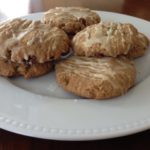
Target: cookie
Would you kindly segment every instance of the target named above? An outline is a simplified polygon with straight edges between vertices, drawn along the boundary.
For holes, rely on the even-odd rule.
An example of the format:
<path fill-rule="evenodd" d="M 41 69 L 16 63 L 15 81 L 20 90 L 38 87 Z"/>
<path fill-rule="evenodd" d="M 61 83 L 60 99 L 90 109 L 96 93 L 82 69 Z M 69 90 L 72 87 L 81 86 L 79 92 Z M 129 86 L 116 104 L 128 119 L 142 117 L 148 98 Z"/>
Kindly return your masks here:
<path fill-rule="evenodd" d="M 97 57 L 102 55 L 107 56 L 116 57 L 119 55 L 126 55 L 129 51 L 133 45 L 135 37 L 136 36 L 138 32 L 136 28 L 133 25 L 129 24 L 125 24 L 109 22 L 101 22 L 101 23 L 94 25 L 90 26 L 79 32 L 75 35 L 72 41 L 72 46 L 76 55 L 80 56 L 84 56 L 91 57 L 97 56 Z"/>
<path fill-rule="evenodd" d="M 131 47 L 131 49 L 126 56 L 129 58 L 133 59 L 136 58 L 143 56 L 148 48 L 149 44 L 149 40 L 148 39 L 144 34 L 140 33 L 138 33 L 136 39 L 135 37 L 135 41 L 133 47 L 132 49 Z"/>
<path fill-rule="evenodd" d="M 20 63 L 20 64 L 25 62 L 32 63 L 34 59 L 34 63 L 44 63 L 51 60 L 59 59 L 62 53 L 64 53 L 68 52 L 69 48 L 69 39 L 66 33 L 62 30 L 56 27 L 50 27 L 50 26 L 40 22 L 41 21 L 31 21 L 23 19 L 14 19 L 0 24 L 0 57 L 1 59 L 10 60 L 11 62 Z"/>
<path fill-rule="evenodd" d="M 31 65 L 18 64 L 13 62 L 9 62 L 4 60 L 0 60 L 0 75 L 6 77 L 12 77 L 23 76 L 28 79 L 32 77 L 35 77 L 43 75 L 51 71 L 53 67 L 52 63 L 50 62 L 48 62 L 40 64 L 34 64 L 30 66 Z"/>
<path fill-rule="evenodd" d="M 100 18 L 98 14 L 96 12 L 92 11 L 91 10 L 87 8 L 77 7 L 56 7 L 56 8 L 48 10 L 49 11 L 45 12 L 44 17 L 43 19 L 46 24 L 50 24 L 49 25 L 58 27 L 62 29 L 67 33 L 70 34 L 74 34 L 78 32 L 87 26 L 98 23 L 100 22 Z"/>
<path fill-rule="evenodd" d="M 65 89 L 65 90 L 73 93 L 79 96 L 80 96 L 93 99 L 105 99 L 110 98 L 124 94 L 130 88 L 134 85 L 135 80 L 136 76 L 136 72 L 134 64 L 131 61 L 124 57 L 116 58 L 110 57 L 94 58 L 86 57 L 74 56 L 62 61 L 57 64 L 56 65 L 56 79 L 59 85 Z"/>

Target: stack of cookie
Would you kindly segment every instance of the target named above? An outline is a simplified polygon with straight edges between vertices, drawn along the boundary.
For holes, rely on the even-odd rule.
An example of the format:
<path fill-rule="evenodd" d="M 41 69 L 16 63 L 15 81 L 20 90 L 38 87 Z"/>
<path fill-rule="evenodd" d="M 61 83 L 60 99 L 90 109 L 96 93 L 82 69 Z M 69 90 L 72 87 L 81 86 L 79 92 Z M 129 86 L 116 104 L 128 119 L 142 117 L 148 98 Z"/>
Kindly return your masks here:
<path fill-rule="evenodd" d="M 134 26 L 130 24 L 126 24 L 110 22 L 102 22 L 96 13 L 84 8 L 73 8 L 75 7 L 63 8 L 58 8 L 52 9 L 45 13 L 44 22 L 52 26 L 56 26 L 62 29 L 70 36 L 75 34 L 72 40 L 72 47 L 75 56 L 73 56 L 56 64 L 56 77 L 57 81 L 65 90 L 73 93 L 80 96 L 93 99 L 103 99 L 110 98 L 121 95 L 125 93 L 134 85 L 136 76 L 136 70 L 134 64 L 130 59 L 136 58 L 142 56 L 145 52 L 148 46 L 149 42 L 146 36 L 138 31 Z"/>
<path fill-rule="evenodd" d="M 0 75 L 8 77 L 18 76 L 22 75 L 26 78 L 29 78 L 43 75 L 52 70 L 53 65 L 53 61 L 61 58 L 61 55 L 68 53 L 71 47 L 75 55 L 63 60 L 55 62 L 56 76 L 57 81 L 65 90 L 80 96 L 93 99 L 103 99 L 110 98 L 124 94 L 126 92 L 134 85 L 136 76 L 136 70 L 134 64 L 130 59 L 136 58 L 142 56 L 145 52 L 149 44 L 149 42 L 146 36 L 138 31 L 133 25 L 127 24 L 108 22 L 102 22 L 98 14 L 95 12 L 87 8 L 75 7 L 56 7 L 58 8 L 51 9 L 44 13 L 43 22 L 39 21 L 31 21 L 24 19 L 14 19 L 0 24 Z"/>
<path fill-rule="evenodd" d="M 53 65 L 52 60 L 54 60 L 59 59 L 62 53 L 65 53 L 69 51 L 69 39 L 66 33 L 62 30 L 56 27 L 51 27 L 39 21 L 31 21 L 24 19 L 16 19 L 8 21 L 7 21 L 0 24 L 0 75 L 8 77 L 20 76 L 21 75 L 25 77 L 25 78 L 29 78 L 43 75 L 47 73 L 52 69 Z"/>

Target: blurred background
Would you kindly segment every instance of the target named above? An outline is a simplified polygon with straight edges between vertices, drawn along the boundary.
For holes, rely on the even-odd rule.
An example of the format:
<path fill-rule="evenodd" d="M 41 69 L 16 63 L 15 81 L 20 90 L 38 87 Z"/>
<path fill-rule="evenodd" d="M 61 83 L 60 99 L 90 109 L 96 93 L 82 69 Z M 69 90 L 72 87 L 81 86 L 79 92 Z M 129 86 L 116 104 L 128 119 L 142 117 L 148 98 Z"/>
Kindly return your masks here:
<path fill-rule="evenodd" d="M 60 6 L 81 6 L 88 7 L 92 9 L 98 10 L 102 10 L 116 12 L 127 14 L 145 19 L 150 20 L 150 4 L 149 0 L 0 0 L 0 21 L 8 18 L 12 18 L 21 16 L 26 15 L 30 13 L 45 11 L 53 7 Z"/>

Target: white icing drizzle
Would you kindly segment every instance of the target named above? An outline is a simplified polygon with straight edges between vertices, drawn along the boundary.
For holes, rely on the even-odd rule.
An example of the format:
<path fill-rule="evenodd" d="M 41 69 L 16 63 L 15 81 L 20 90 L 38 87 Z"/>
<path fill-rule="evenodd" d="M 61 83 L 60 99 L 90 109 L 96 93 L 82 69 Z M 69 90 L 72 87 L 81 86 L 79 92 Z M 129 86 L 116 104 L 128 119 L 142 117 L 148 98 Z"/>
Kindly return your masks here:
<path fill-rule="evenodd" d="M 31 39 L 28 41 L 27 40 L 27 45 L 30 46 L 32 45 L 35 39 L 33 38 Z"/>
<path fill-rule="evenodd" d="M 119 88 L 122 89 L 122 85 L 123 83 L 126 84 L 122 78 L 123 75 L 125 75 L 129 82 L 131 80 L 132 76 L 130 73 L 135 71 L 134 68 L 133 64 L 129 61 L 125 59 L 126 60 L 119 58 L 121 59 L 110 58 L 106 57 L 98 59 L 99 58 L 90 58 L 73 56 L 67 60 L 64 61 L 64 63 L 62 62 L 58 64 L 60 69 L 61 66 L 65 72 L 71 73 L 71 72 L 76 74 L 90 79 L 91 80 L 97 80 L 106 81 L 110 83 L 113 87 L 115 89 Z M 123 94 L 124 90 L 124 88 L 122 92 Z M 129 74 L 126 73 L 129 72 Z"/>
<path fill-rule="evenodd" d="M 14 40 L 18 41 L 25 37 L 30 31 L 31 33 L 31 30 L 26 30 L 21 32 L 17 35 L 13 34 L 16 36 L 14 37 L 13 35 L 14 39 Z"/>
<path fill-rule="evenodd" d="M 34 46 L 32 49 L 32 45 L 33 47 L 35 40 L 37 43 L 34 44 L 41 44 L 44 43 L 48 41 L 50 42 L 49 47 L 45 48 L 44 51 L 53 51 L 57 50 L 56 47 L 57 49 L 56 43 L 58 46 L 58 37 L 63 39 L 67 39 L 67 36 L 63 31 L 57 28 L 52 28 L 48 25 L 42 23 L 38 21 L 32 21 L 17 19 L 6 22 L 1 27 L 1 23 L 0 26 L 0 52 L 1 50 L 0 57 L 6 59 L 7 59 L 8 52 L 11 51 L 11 56 L 10 60 L 15 62 L 17 58 L 17 62 L 20 63 L 23 59 L 27 60 L 28 58 L 28 56 L 37 55 L 41 58 L 37 58 L 40 62 L 41 63 L 45 62 L 45 57 L 43 54 L 43 58 L 41 55 L 41 51 L 37 52 L 39 51 L 37 49 L 36 54 L 35 53 Z M 18 53 L 20 56 L 20 52 L 22 56 L 20 57 L 18 57 Z M 46 56 L 46 54 L 48 52 L 44 53 Z M 48 58 L 48 57 L 46 58 L 47 60 Z"/>
<path fill-rule="evenodd" d="M 134 32 L 135 32 L 133 28 L 131 25 L 118 23 L 108 22 L 101 22 L 101 23 L 88 27 L 84 30 L 80 32 L 74 37 L 73 41 L 74 45 L 77 45 L 79 41 L 80 37 L 85 37 L 83 38 L 82 43 L 84 46 L 85 51 L 89 48 L 95 44 L 99 44 L 101 45 L 101 49 L 105 49 L 105 51 L 111 55 L 109 56 L 116 56 L 120 53 L 120 49 L 122 50 L 121 54 L 127 54 L 133 44 Z"/>

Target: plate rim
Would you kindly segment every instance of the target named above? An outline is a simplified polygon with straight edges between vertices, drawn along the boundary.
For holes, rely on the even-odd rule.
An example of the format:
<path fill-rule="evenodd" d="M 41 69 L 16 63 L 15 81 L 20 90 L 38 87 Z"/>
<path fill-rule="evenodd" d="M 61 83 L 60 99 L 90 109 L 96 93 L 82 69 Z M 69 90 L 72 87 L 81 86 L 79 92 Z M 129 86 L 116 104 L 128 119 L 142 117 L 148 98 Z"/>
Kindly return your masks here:
<path fill-rule="evenodd" d="M 7 130 L 7 131 L 15 133 L 26 136 L 37 138 L 45 139 L 49 140 L 72 141 L 78 141 L 97 140 L 101 140 L 114 138 L 121 137 L 144 131 L 149 129 L 150 127 L 150 117 L 139 120 L 129 123 L 125 125 L 124 124 L 116 126 L 110 128 L 96 129 L 80 129 L 82 130 L 76 129 L 68 129 L 50 128 L 40 127 L 36 125 L 24 123 L 16 120 L 11 119 L 7 117 L 0 115 L 0 123 L 1 129 Z"/>

